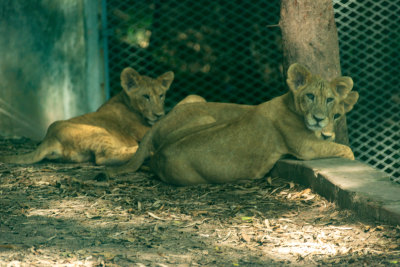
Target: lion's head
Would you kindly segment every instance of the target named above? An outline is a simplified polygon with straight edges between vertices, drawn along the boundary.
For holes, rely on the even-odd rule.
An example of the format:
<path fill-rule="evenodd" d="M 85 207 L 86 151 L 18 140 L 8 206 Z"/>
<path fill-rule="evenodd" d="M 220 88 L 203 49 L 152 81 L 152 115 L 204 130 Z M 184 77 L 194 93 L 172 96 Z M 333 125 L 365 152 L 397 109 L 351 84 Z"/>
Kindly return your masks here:
<path fill-rule="evenodd" d="M 343 100 L 339 102 L 335 102 L 334 108 L 332 110 L 329 116 L 331 119 L 327 126 L 320 131 L 315 131 L 316 136 L 321 139 L 329 141 L 335 141 L 335 129 L 337 126 L 339 121 L 342 117 L 344 115 L 348 112 L 351 111 L 358 100 L 359 96 L 358 92 L 354 91 L 352 91 L 348 93 L 348 94 Z"/>
<path fill-rule="evenodd" d="M 306 126 L 309 130 L 316 131 L 321 131 L 325 128 L 333 127 L 328 124 L 333 123 L 334 110 L 340 109 L 339 106 L 343 106 L 343 102 L 347 97 L 353 86 L 352 78 L 343 76 L 335 79 L 329 82 L 316 75 L 312 75 L 310 71 L 302 65 L 295 63 L 290 66 L 288 70 L 288 75 L 287 82 L 292 94 L 295 112 L 303 117 Z M 342 115 L 347 111 L 343 110 Z"/>
<path fill-rule="evenodd" d="M 166 92 L 169 88 L 174 78 L 174 73 L 171 71 L 167 72 L 155 79 L 141 75 L 133 69 L 128 67 L 123 70 L 121 74 L 121 84 L 128 99 L 129 105 L 132 109 L 138 111 L 149 125 L 153 125 L 157 120 L 165 114 L 164 108 L 165 96 Z"/>

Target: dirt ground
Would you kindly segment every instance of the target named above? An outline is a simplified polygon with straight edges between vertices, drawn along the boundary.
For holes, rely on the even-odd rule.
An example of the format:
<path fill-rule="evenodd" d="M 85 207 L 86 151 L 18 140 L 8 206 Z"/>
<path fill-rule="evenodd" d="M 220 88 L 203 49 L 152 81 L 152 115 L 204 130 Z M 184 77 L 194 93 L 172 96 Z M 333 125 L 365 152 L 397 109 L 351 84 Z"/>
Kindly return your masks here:
<path fill-rule="evenodd" d="M 338 210 L 335 206 L 306 188 L 283 179 L 267 177 L 257 181 L 246 181 L 236 184 L 175 187 L 159 182 L 148 170 L 110 180 L 99 174 L 103 168 L 89 164 L 68 164 L 46 162 L 28 166 L 20 166 L 0 163 L 0 266 L 283 266 L 400 266 L 400 228 L 381 224 L 359 218 L 349 211 Z M 36 144 L 26 139 L 12 140 L 0 139 L 0 154 L 22 153 L 33 149 Z"/>

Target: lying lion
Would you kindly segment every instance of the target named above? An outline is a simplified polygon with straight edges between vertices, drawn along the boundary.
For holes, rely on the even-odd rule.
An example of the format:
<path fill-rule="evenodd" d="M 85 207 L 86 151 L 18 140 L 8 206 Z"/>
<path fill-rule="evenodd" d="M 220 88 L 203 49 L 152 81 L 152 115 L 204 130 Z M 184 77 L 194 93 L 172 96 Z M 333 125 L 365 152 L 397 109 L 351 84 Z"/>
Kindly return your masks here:
<path fill-rule="evenodd" d="M 27 164 L 35 163 L 44 159 L 57 160 L 65 162 L 80 162 L 93 161 L 99 165 L 108 165 L 121 164 L 131 159 L 138 147 L 138 143 L 154 123 L 164 115 L 164 107 L 165 95 L 173 80 L 174 76 L 173 72 L 168 72 L 155 79 L 141 75 L 131 68 L 125 68 L 121 74 L 121 83 L 123 90 L 100 107 L 97 111 L 63 121 L 57 121 L 50 125 L 43 141 L 34 151 L 26 154 L 0 157 L 0 162 Z"/>
<path fill-rule="evenodd" d="M 329 82 L 311 74 L 307 69 L 298 64 L 294 64 L 289 68 L 287 81 L 290 91 L 286 94 L 257 106 L 253 106 L 219 103 L 205 103 L 200 99 L 200 103 L 186 104 L 182 103 L 176 107 L 147 133 L 132 160 L 125 165 L 107 170 L 111 176 L 123 173 L 136 171 L 147 157 L 151 155 L 151 168 L 164 182 L 180 185 L 204 183 L 223 183 L 251 177 L 257 178 L 263 177 L 281 156 L 289 154 L 301 159 L 307 159 L 339 156 L 354 159 L 351 149 L 346 146 L 326 141 L 334 139 L 333 131 L 335 123 L 342 115 L 351 110 L 358 99 L 358 92 L 351 92 L 353 83 L 350 77 L 341 77 Z"/>

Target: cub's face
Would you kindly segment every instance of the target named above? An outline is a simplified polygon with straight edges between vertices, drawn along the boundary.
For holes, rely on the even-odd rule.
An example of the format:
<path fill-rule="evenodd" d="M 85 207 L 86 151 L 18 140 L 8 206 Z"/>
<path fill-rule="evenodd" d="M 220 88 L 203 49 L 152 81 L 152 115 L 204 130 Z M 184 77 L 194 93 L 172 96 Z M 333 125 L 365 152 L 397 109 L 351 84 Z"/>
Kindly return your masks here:
<path fill-rule="evenodd" d="M 347 113 L 352 110 L 354 106 L 358 100 L 359 96 L 358 92 L 352 91 L 348 93 L 348 94 L 342 101 L 338 102 L 336 102 L 334 106 L 330 115 L 329 114 L 330 121 L 326 127 L 325 127 L 320 131 L 315 131 L 316 136 L 320 139 L 330 141 L 334 141 L 335 139 L 335 130 L 341 118 Z"/>
<path fill-rule="evenodd" d="M 331 112 L 328 117 L 329 121 L 325 127 L 319 130 L 314 131 L 318 139 L 330 141 L 335 141 L 336 136 L 335 133 L 335 129 L 339 120 L 345 113 L 344 108 L 342 103 L 336 102 Z"/>
<path fill-rule="evenodd" d="M 121 74 L 121 84 L 129 100 L 130 107 L 140 113 L 148 125 L 152 125 L 165 114 L 164 107 L 166 93 L 170 86 L 174 78 L 173 72 L 167 72 L 156 79 L 141 75 L 131 68 L 125 68 Z"/>
<path fill-rule="evenodd" d="M 287 82 L 292 94 L 295 111 L 303 117 L 306 128 L 317 133 L 321 133 L 323 129 L 327 128 L 334 132 L 334 120 L 333 115 L 338 108 L 342 105 L 343 107 L 343 101 L 352 89 L 353 83 L 351 77 L 339 77 L 330 82 L 310 73 L 307 69 L 299 64 L 295 63 L 290 66 L 288 70 L 288 77 Z"/>
<path fill-rule="evenodd" d="M 338 99 L 331 87 L 329 83 L 325 81 L 316 79 L 300 90 L 296 96 L 296 102 L 298 103 L 298 107 L 303 116 L 305 125 L 309 130 L 315 131 L 319 131 L 326 127 L 330 124 L 331 120 L 329 116 L 331 114 L 334 107 L 338 102 Z"/>

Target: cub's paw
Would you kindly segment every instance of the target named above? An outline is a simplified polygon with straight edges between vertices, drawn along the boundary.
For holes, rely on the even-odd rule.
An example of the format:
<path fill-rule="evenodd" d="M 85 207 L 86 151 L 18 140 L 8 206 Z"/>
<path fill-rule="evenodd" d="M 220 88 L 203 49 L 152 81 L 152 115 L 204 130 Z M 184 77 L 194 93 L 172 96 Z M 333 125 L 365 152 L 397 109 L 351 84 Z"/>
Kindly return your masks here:
<path fill-rule="evenodd" d="M 346 158 L 348 159 L 353 160 L 355 159 L 354 154 L 351 149 L 351 148 L 347 146 L 343 146 L 343 150 L 340 155 L 340 157 Z"/>

